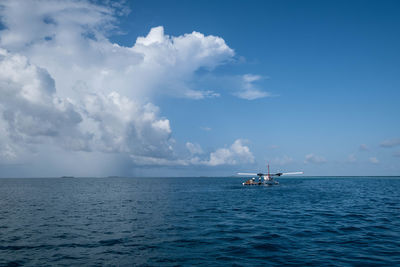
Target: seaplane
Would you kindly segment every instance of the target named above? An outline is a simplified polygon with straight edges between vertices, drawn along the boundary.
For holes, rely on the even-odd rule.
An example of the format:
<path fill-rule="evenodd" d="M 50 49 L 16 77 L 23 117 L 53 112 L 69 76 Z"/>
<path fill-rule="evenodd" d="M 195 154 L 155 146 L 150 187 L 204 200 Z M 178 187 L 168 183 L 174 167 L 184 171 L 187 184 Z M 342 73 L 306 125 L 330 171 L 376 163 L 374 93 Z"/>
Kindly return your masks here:
<path fill-rule="evenodd" d="M 303 174 L 303 172 L 293 172 L 281 173 L 270 174 L 269 165 L 268 163 L 267 168 L 268 166 L 268 172 L 267 174 L 263 173 L 238 173 L 238 175 L 245 176 L 259 176 L 258 180 L 257 182 L 255 177 L 254 177 L 250 179 L 243 183 L 241 183 L 245 186 L 250 185 L 262 185 L 267 186 L 274 185 L 278 185 L 279 183 L 278 181 L 274 180 L 274 177 L 279 176 L 277 177 L 284 175 L 294 175 Z"/>

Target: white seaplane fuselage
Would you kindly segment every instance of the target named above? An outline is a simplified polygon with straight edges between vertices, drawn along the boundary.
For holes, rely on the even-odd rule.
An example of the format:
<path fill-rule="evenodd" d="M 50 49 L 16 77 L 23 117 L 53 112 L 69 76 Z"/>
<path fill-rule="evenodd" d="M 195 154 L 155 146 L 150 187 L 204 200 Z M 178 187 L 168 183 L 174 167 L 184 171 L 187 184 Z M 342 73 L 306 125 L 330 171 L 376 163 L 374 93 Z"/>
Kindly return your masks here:
<path fill-rule="evenodd" d="M 273 185 L 278 185 L 279 183 L 279 182 L 274 180 L 271 176 L 265 175 L 258 179 L 258 182 L 254 177 L 243 183 L 241 184 L 246 185 L 268 185 L 266 186 Z"/>

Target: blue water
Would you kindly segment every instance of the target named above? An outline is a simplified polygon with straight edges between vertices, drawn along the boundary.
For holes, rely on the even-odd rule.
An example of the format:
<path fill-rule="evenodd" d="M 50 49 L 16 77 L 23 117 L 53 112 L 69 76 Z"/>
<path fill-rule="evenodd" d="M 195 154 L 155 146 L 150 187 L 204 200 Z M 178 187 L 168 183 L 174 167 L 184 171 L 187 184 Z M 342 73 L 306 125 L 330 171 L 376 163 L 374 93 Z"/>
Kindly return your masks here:
<path fill-rule="evenodd" d="M 86 178 L 0 179 L 0 265 L 25 265 L 32 266 L 113 265 L 188 266 L 197 265 L 230 266 L 234 265 L 249 266 L 292 264 L 309 265 L 400 265 L 400 178 L 293 178 L 279 179 L 281 185 L 270 187 L 243 187 L 240 178 Z"/>

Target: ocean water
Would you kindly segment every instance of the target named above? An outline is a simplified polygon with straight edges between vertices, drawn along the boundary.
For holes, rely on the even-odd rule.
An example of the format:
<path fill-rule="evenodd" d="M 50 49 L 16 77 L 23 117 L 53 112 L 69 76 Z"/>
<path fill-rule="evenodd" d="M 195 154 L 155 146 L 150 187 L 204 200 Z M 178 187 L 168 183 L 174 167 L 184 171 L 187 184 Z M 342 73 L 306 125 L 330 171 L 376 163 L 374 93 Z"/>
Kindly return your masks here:
<path fill-rule="evenodd" d="M 0 179 L 0 266 L 74 266 L 78 265 L 93 266 L 103 265 L 116 266 L 187 266 L 200 265 L 223 266 L 257 266 L 291 264 L 323 266 L 384 265 L 391 266 L 400 265 L 400 177 L 321 178 L 303 178 L 281 178 L 279 186 L 265 187 L 243 187 L 241 178 L 62 178 Z"/>

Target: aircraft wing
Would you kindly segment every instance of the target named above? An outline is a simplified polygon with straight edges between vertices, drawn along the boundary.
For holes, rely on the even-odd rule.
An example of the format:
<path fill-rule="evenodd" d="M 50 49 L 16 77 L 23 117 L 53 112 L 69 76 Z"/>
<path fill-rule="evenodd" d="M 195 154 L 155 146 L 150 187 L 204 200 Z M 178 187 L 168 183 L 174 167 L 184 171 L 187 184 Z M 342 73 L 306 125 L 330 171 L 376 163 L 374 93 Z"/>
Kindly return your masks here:
<path fill-rule="evenodd" d="M 281 175 L 292 175 L 303 174 L 303 172 L 290 172 L 286 173 L 282 173 Z"/>
<path fill-rule="evenodd" d="M 257 176 L 257 174 L 255 173 L 237 173 L 238 175 L 251 176 Z"/>

